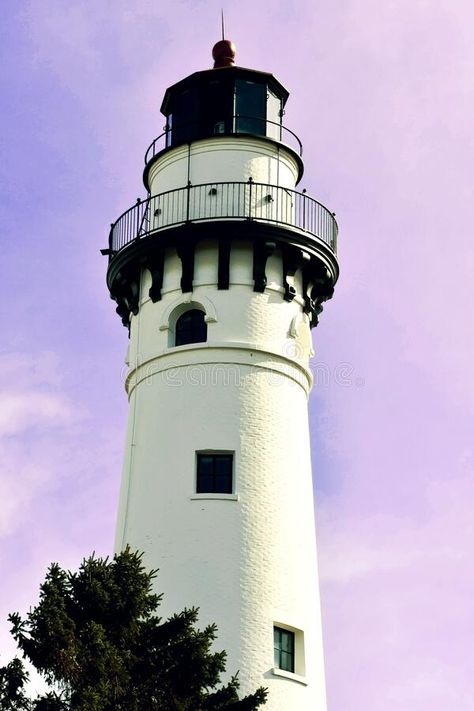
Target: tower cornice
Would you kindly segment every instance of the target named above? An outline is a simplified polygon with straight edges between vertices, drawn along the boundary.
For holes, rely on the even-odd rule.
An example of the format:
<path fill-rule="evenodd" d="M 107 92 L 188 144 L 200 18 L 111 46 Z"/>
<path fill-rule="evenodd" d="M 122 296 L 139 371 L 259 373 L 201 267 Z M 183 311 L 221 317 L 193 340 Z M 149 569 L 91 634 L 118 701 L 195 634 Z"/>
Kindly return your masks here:
<path fill-rule="evenodd" d="M 154 302 L 160 301 L 163 283 L 166 251 L 172 248 L 176 249 L 181 262 L 181 289 L 183 293 L 191 293 L 193 286 L 195 251 L 203 240 L 216 239 L 219 251 L 219 261 L 218 288 L 229 288 L 230 249 L 240 242 L 253 242 L 253 290 L 262 293 L 267 285 L 266 268 L 267 260 L 275 250 L 280 250 L 283 256 L 283 271 L 284 299 L 290 301 L 296 296 L 291 285 L 291 278 L 299 268 L 302 272 L 304 284 L 303 293 L 305 305 L 304 310 L 311 315 L 311 324 L 315 326 L 324 301 L 331 298 L 339 273 L 338 263 L 333 248 L 321 238 L 294 227 L 288 227 L 262 221 L 241 219 L 226 221 L 226 231 L 223 235 L 221 221 L 190 222 L 149 233 L 128 243 L 117 252 L 109 247 L 110 253 L 107 281 L 111 295 L 117 303 L 117 311 L 122 317 L 124 324 L 128 327 L 130 313 L 137 314 L 139 310 L 140 281 L 142 269 L 148 269 L 153 277 L 149 295 Z"/>

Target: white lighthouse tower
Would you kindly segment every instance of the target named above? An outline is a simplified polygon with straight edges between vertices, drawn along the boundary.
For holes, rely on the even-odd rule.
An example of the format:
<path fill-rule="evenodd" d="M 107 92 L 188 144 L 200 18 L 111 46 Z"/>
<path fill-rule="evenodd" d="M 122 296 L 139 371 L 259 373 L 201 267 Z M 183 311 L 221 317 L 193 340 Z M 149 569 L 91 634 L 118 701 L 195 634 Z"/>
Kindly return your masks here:
<path fill-rule="evenodd" d="M 332 213 L 296 186 L 304 173 L 300 140 L 281 123 L 288 92 L 272 74 L 234 66 L 235 47 L 225 39 L 213 48 L 214 68 L 194 73 L 166 90 L 161 110 L 166 117 L 166 130 L 146 151 L 144 181 L 149 197 L 133 205 L 111 226 L 107 285 L 130 335 L 126 387 L 129 399 L 129 417 L 116 540 L 117 552 L 127 544 L 144 552 L 147 566 L 159 569 L 157 589 L 164 594 L 161 612 L 164 616 L 191 606 L 200 607 L 200 624 L 218 623 L 218 647 L 227 650 L 229 674 L 240 670 L 241 693 L 251 693 L 261 684 L 269 688 L 269 711 L 323 711 L 326 707 L 307 405 L 312 379 L 310 371 L 311 327 L 316 326 L 322 302 L 331 297 L 338 274 L 336 255 L 337 227 Z"/>

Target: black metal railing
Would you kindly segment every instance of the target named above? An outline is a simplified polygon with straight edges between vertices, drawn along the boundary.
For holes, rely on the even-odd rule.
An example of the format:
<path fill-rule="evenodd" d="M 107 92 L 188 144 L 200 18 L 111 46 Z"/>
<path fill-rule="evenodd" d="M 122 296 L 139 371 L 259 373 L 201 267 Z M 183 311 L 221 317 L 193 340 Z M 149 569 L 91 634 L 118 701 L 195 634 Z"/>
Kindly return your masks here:
<path fill-rule="evenodd" d="M 145 166 L 149 163 L 156 155 L 166 148 L 202 138 L 212 137 L 224 135 L 253 135 L 259 137 L 266 137 L 284 144 L 302 156 L 303 152 L 302 142 L 295 133 L 281 124 L 258 117 L 237 114 L 232 117 L 231 123 L 224 121 L 216 123 L 212 132 L 201 131 L 198 122 L 187 122 L 165 127 L 163 132 L 149 146 L 145 154 Z"/>
<path fill-rule="evenodd" d="M 108 252 L 111 258 L 130 243 L 156 232 L 186 223 L 217 220 L 251 220 L 285 226 L 303 231 L 323 241 L 336 253 L 338 228 L 334 215 L 321 204 L 306 194 L 279 186 L 253 182 L 250 178 L 248 182 L 224 182 L 189 185 L 140 200 L 123 214 L 111 226 Z"/>

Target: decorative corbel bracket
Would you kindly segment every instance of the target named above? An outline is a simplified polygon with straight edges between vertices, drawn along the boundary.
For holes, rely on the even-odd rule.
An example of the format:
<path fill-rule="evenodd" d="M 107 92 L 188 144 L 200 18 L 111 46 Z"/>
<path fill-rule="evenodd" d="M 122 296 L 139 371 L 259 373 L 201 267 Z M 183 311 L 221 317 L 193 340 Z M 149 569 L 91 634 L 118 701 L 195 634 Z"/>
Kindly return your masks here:
<path fill-rule="evenodd" d="M 254 241 L 253 262 L 253 268 L 254 290 L 256 292 L 263 293 L 267 284 L 266 269 L 266 265 L 268 258 L 272 255 L 276 248 L 276 243 L 264 241 L 266 242 Z"/>

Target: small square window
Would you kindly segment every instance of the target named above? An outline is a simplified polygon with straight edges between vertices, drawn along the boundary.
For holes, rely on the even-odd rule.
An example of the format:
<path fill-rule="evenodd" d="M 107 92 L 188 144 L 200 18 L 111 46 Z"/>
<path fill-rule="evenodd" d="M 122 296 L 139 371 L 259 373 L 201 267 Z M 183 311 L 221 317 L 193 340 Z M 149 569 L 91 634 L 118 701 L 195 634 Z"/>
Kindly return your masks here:
<path fill-rule="evenodd" d="M 233 456 L 231 453 L 223 454 L 217 454 L 201 453 L 197 452 L 197 470 L 196 491 L 198 494 L 203 493 L 222 493 L 231 494 L 233 491 Z"/>
<path fill-rule="evenodd" d="M 295 669 L 295 634 L 288 630 L 278 627 L 274 627 L 274 662 L 275 668 L 294 673 Z"/>

